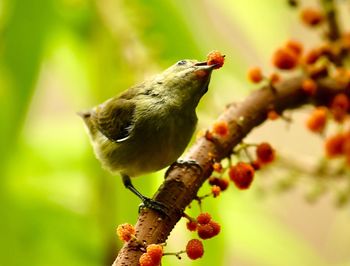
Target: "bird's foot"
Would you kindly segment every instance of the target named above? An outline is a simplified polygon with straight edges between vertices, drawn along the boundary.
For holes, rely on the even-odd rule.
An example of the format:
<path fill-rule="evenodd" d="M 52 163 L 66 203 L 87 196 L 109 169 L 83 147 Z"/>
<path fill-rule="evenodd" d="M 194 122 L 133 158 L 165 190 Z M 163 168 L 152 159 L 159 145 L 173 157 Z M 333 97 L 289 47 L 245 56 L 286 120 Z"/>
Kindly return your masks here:
<path fill-rule="evenodd" d="M 176 167 L 187 167 L 191 168 L 191 167 L 195 168 L 200 172 L 198 173 L 202 174 L 203 170 L 199 163 L 197 161 L 193 160 L 185 160 L 179 159 L 170 166 L 167 170 L 165 174 L 165 177 L 167 177 L 170 172 Z"/>
<path fill-rule="evenodd" d="M 162 203 L 152 199 L 144 196 L 142 199 L 142 202 L 139 206 L 139 214 L 144 208 L 148 208 L 156 211 L 165 216 L 168 216 L 169 209 L 166 205 Z"/>

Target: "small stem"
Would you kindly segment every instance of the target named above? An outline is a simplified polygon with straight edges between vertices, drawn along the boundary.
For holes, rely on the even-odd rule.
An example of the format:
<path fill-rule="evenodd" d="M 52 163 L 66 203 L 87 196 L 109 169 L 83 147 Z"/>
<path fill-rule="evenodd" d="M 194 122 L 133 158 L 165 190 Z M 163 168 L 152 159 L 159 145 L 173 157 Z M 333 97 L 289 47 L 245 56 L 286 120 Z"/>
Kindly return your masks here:
<path fill-rule="evenodd" d="M 183 254 L 187 252 L 185 251 L 180 251 L 178 252 L 169 252 L 163 253 L 163 256 L 167 256 L 172 255 L 176 256 L 178 259 L 181 259 L 181 256 L 179 256 Z"/>

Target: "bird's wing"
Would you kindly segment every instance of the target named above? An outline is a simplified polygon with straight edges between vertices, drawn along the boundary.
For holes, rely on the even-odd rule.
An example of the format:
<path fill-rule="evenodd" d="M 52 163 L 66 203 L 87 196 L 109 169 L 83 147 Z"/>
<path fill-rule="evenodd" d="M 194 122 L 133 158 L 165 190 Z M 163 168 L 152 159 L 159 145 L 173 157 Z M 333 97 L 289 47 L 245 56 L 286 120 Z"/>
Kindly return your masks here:
<path fill-rule="evenodd" d="M 134 119 L 135 107 L 136 107 L 135 103 L 131 100 L 123 98 L 113 98 L 102 105 L 97 109 L 96 116 L 96 122 L 98 130 L 109 139 L 115 142 L 123 142 L 129 138 L 134 126 Z"/>

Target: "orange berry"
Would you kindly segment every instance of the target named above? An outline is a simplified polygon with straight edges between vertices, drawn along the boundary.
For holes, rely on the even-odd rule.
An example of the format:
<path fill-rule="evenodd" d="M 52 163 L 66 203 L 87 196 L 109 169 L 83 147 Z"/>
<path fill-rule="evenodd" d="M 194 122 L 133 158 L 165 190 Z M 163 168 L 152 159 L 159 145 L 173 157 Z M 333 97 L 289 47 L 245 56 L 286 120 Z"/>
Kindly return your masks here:
<path fill-rule="evenodd" d="M 323 131 L 326 125 L 327 119 L 327 109 L 324 107 L 317 107 L 310 116 L 306 122 L 306 127 L 307 125 L 308 129 L 312 131 L 312 132 L 319 133 Z"/>
<path fill-rule="evenodd" d="M 305 56 L 304 61 L 306 64 L 314 64 L 322 55 L 319 49 L 314 49 L 310 50 Z"/>
<path fill-rule="evenodd" d="M 223 65 L 224 64 L 225 56 L 220 53 L 219 51 L 211 51 L 207 56 L 207 65 L 212 65 L 216 64 L 215 69 L 221 68 Z"/>
<path fill-rule="evenodd" d="M 265 164 L 272 162 L 275 158 L 275 152 L 274 150 L 269 143 L 265 142 L 258 144 L 256 151 L 256 155 L 260 163 Z"/>
<path fill-rule="evenodd" d="M 275 120 L 279 118 L 279 114 L 274 110 L 269 110 L 267 114 L 267 118 L 270 120 Z"/>
<path fill-rule="evenodd" d="M 211 193 L 212 193 L 214 197 L 218 197 L 220 194 L 221 190 L 219 186 L 214 185 L 211 189 Z"/>
<path fill-rule="evenodd" d="M 251 184 L 253 180 L 254 174 L 254 168 L 249 164 L 242 162 L 238 162 L 235 166 L 231 166 L 229 172 L 230 179 L 232 180 L 239 189 L 248 189 Z"/>
<path fill-rule="evenodd" d="M 122 224 L 117 227 L 117 234 L 120 239 L 125 242 L 127 242 L 134 236 L 136 232 L 134 226 L 130 224 L 126 223 Z"/>
<path fill-rule="evenodd" d="M 151 258 L 155 264 L 155 265 L 159 265 L 161 261 L 163 254 L 163 246 L 161 245 L 155 244 L 151 244 L 147 246 L 147 253 Z"/>
<path fill-rule="evenodd" d="M 160 264 L 156 264 L 152 259 L 151 256 L 147 253 L 143 253 L 140 257 L 139 260 L 140 266 L 157 266 Z"/>
<path fill-rule="evenodd" d="M 303 51 L 303 45 L 299 42 L 294 40 L 290 40 L 286 43 L 286 47 L 293 51 L 297 56 L 301 56 L 301 55 Z"/>
<path fill-rule="evenodd" d="M 203 245 L 201 241 L 197 239 L 193 239 L 189 241 L 186 246 L 186 251 L 187 255 L 190 259 L 195 260 L 202 257 L 204 253 L 204 250 Z"/>
<path fill-rule="evenodd" d="M 190 231 L 196 231 L 197 229 L 197 222 L 193 221 L 188 221 L 186 224 L 187 229 Z"/>
<path fill-rule="evenodd" d="M 334 157 L 338 156 L 343 154 L 344 150 L 344 144 L 346 139 L 344 134 L 339 133 L 326 139 L 325 143 L 325 147 L 326 155 L 331 158 Z"/>
<path fill-rule="evenodd" d="M 273 72 L 270 76 L 269 78 L 271 83 L 272 84 L 274 85 L 278 83 L 281 79 L 280 75 L 277 73 Z"/>
<path fill-rule="evenodd" d="M 209 223 L 211 219 L 211 217 L 209 213 L 203 213 L 199 214 L 197 218 L 197 222 L 201 225 L 204 225 Z"/>
<path fill-rule="evenodd" d="M 217 121 L 219 122 L 215 122 L 213 128 L 213 132 L 216 134 L 222 136 L 220 137 L 224 137 L 227 136 L 229 132 L 228 125 L 226 121 Z"/>
<path fill-rule="evenodd" d="M 308 78 L 303 80 L 302 85 L 301 87 L 303 92 L 309 96 L 311 96 L 315 95 L 317 89 L 317 85 L 315 81 L 312 79 Z"/>
<path fill-rule="evenodd" d="M 258 67 L 254 67 L 248 70 L 248 79 L 254 83 L 258 83 L 263 80 L 263 75 L 260 68 Z"/>
<path fill-rule="evenodd" d="M 287 48 L 280 48 L 275 51 L 275 52 L 272 59 L 273 63 L 274 66 L 282 70 L 290 70 L 296 67 L 298 63 L 298 57 L 291 49 Z"/>
<path fill-rule="evenodd" d="M 320 24 L 324 19 L 324 17 L 320 10 L 313 8 L 306 8 L 301 11 L 301 19 L 306 25 L 311 26 L 316 26 Z"/>
<path fill-rule="evenodd" d="M 216 161 L 213 165 L 213 170 L 219 173 L 221 173 L 223 169 L 222 164 L 217 162 Z"/>

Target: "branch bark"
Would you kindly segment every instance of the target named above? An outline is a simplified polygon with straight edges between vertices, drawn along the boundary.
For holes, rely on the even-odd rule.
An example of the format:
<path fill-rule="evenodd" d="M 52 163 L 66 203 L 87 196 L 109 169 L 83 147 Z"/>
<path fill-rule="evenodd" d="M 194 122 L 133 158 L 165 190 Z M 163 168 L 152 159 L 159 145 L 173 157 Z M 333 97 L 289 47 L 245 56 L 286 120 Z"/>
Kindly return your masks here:
<path fill-rule="evenodd" d="M 244 137 L 254 128 L 260 125 L 267 117 L 267 113 L 272 105 L 277 112 L 282 112 L 287 109 L 297 108 L 305 104 L 310 103 L 317 105 L 321 105 L 328 104 L 331 97 L 337 93 L 342 92 L 346 92 L 346 86 L 328 78 L 326 79 L 318 80 L 318 87 L 317 94 L 313 97 L 307 97 L 300 88 L 304 77 L 299 76 L 281 82 L 273 89 L 267 85 L 253 92 L 242 102 L 229 105 L 223 113 L 218 117 L 217 121 L 227 121 L 229 128 L 229 135 L 224 138 L 219 138 L 215 141 L 210 141 L 203 137 L 199 138 L 185 155 L 185 160 L 196 160 L 202 168 L 204 172 L 200 173 L 194 168 L 184 168 L 176 167 L 170 171 L 163 183 L 154 196 L 156 200 L 169 206 L 170 212 L 168 217 L 163 217 L 158 213 L 152 210 L 145 209 L 140 214 L 136 226 L 136 235 L 139 240 L 148 244 L 165 242 L 173 228 L 182 216 L 182 214 L 187 205 L 195 198 L 199 189 L 212 172 L 212 167 L 213 159 L 219 161 L 231 154 L 234 147 L 241 142 Z M 112 266 L 129 265 L 138 265 L 139 258 L 142 253 L 135 242 L 130 241 L 123 246 Z"/>

